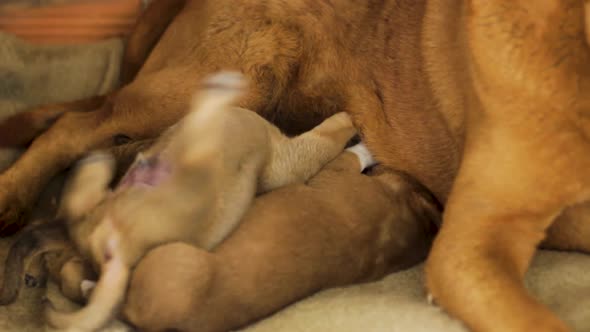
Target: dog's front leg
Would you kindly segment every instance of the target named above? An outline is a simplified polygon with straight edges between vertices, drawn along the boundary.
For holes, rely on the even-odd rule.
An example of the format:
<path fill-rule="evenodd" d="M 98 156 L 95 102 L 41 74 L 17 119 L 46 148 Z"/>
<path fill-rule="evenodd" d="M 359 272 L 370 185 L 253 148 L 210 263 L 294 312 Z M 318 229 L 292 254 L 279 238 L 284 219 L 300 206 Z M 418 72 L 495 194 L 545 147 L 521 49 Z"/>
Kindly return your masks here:
<path fill-rule="evenodd" d="M 524 287 L 523 279 L 537 246 L 543 239 L 546 231 L 560 210 L 566 194 L 553 187 L 554 180 L 560 178 L 564 172 L 548 173 L 546 169 L 530 167 L 530 165 L 550 165 L 551 161 L 540 158 L 535 153 L 521 148 L 506 148 L 506 132 L 477 141 L 467 152 L 445 210 L 442 228 L 436 239 L 426 265 L 427 285 L 436 302 L 451 314 L 466 323 L 468 327 L 477 332 L 503 331 L 508 332 L 540 331 L 545 332 L 563 332 L 571 330 L 546 307 L 534 299 Z M 519 138 L 511 137 L 507 141 L 517 142 Z"/>

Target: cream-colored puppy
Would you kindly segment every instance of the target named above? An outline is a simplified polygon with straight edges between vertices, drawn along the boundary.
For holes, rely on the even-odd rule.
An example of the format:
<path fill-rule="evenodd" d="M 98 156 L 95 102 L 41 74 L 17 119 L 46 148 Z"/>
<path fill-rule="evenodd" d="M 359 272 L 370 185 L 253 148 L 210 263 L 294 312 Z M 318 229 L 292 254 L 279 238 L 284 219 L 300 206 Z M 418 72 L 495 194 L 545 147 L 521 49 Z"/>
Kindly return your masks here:
<path fill-rule="evenodd" d="M 100 277 L 86 307 L 75 313 L 61 313 L 49 306 L 47 312 L 48 324 L 58 328 L 87 331 L 97 330 L 110 320 L 125 297 L 130 270 L 148 250 L 158 245 L 173 241 L 184 241 L 208 250 L 215 247 L 235 228 L 256 195 L 288 184 L 307 180 L 342 151 L 348 141 L 356 132 L 347 114 L 341 113 L 334 115 L 312 130 L 294 138 L 288 138 L 273 125 L 255 113 L 248 110 L 231 106 L 246 89 L 246 83 L 241 75 L 232 73 L 219 73 L 206 80 L 194 100 L 191 111 L 184 119 L 164 133 L 162 138 L 144 154 L 140 154 L 114 191 L 107 190 L 114 170 L 112 157 L 103 153 L 96 153 L 82 161 L 65 193 L 62 212 L 67 220 L 71 237 L 83 255 L 91 259 L 100 271 Z"/>

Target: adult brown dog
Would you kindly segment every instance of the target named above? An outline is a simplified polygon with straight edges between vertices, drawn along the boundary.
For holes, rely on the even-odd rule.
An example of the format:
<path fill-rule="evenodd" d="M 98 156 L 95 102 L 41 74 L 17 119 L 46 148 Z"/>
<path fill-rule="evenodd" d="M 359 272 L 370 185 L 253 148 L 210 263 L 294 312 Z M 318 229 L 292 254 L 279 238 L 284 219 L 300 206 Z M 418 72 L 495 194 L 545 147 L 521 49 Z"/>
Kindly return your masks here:
<path fill-rule="evenodd" d="M 544 240 L 550 247 L 590 251 L 590 225 L 588 207 L 590 200 L 590 109 L 590 53 L 588 42 L 590 4 L 582 0 L 481 0 L 381 1 L 325 0 L 213 1 L 189 0 L 166 31 L 133 82 L 111 96 L 102 107 L 90 113 L 65 113 L 49 130 L 37 138 L 21 159 L 0 177 L 0 218 L 4 224 L 16 221 L 49 177 L 91 148 L 109 145 L 129 137 L 133 140 L 152 136 L 177 120 L 185 110 L 195 81 L 219 68 L 240 70 L 252 79 L 254 90 L 240 105 L 258 112 L 284 128 L 294 132 L 306 129 L 332 113 L 344 110 L 350 113 L 369 147 L 381 163 L 407 171 L 430 188 L 446 206 L 444 224 L 427 264 L 427 284 L 437 302 L 476 331 L 569 331 L 568 327 L 528 294 L 521 281 L 537 245 Z M 140 37 L 148 24 L 143 21 L 129 45 L 148 45 L 156 39 Z M 161 1 L 155 5 L 172 7 L 176 2 Z M 127 59 L 142 59 L 130 52 Z"/>

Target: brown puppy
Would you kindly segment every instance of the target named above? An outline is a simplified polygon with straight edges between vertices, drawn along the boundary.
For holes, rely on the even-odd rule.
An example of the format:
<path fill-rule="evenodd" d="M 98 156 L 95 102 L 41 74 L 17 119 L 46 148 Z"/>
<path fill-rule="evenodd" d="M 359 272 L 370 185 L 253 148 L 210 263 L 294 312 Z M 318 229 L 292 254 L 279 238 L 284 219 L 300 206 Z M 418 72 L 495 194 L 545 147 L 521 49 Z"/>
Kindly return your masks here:
<path fill-rule="evenodd" d="M 90 149 L 118 142 L 127 137 L 137 139 L 157 135 L 163 128 L 178 120 L 186 109 L 193 86 L 185 77 L 201 77 L 222 67 L 243 71 L 253 83 L 253 90 L 240 103 L 292 131 L 303 130 L 336 111 L 349 111 L 375 157 L 386 165 L 408 172 L 428 187 L 447 206 L 444 225 L 427 265 L 427 284 L 435 298 L 446 309 L 476 331 L 568 331 L 565 325 L 527 293 L 521 281 L 537 245 L 546 237 L 545 232 L 553 225 L 546 243 L 554 247 L 590 251 L 590 233 L 585 205 L 590 204 L 589 105 L 590 51 L 588 45 L 589 5 L 582 0 L 546 0 L 534 2 L 519 0 L 406 0 L 352 1 L 272 0 L 264 2 L 248 0 L 190 0 L 169 26 L 133 82 L 123 88 L 93 113 L 66 113 L 46 132 L 37 138 L 15 165 L 0 176 L 0 220 L 6 224 L 18 221 L 48 178 Z"/>
<path fill-rule="evenodd" d="M 347 114 L 341 113 L 334 115 L 312 130 L 293 138 L 287 138 L 274 126 L 255 113 L 241 108 L 231 107 L 231 103 L 246 90 L 243 77 L 235 73 L 219 73 L 205 80 L 203 87 L 199 90 L 191 111 L 182 121 L 165 132 L 160 140 L 139 157 L 112 194 L 106 189 L 113 176 L 112 159 L 97 153 L 83 160 L 63 198 L 63 213 L 68 221 L 71 236 L 83 255 L 91 259 L 102 273 L 86 308 L 74 314 L 61 314 L 49 308 L 47 317 L 49 324 L 55 327 L 94 331 L 107 323 L 124 298 L 130 270 L 148 250 L 160 244 L 175 241 L 184 241 L 208 250 L 216 246 L 235 228 L 256 195 L 288 184 L 305 181 L 341 152 L 346 144 L 356 132 Z"/>
<path fill-rule="evenodd" d="M 409 177 L 380 166 L 373 169 L 369 176 L 359 173 L 359 160 L 351 152 L 344 152 L 305 184 L 291 185 L 258 197 L 235 232 L 211 253 L 182 243 L 164 245 L 153 250 L 141 261 L 133 273 L 130 290 L 124 309 L 126 318 L 143 331 L 164 331 L 168 330 L 210 332 L 230 331 L 264 317 L 289 304 L 322 289 L 377 279 L 388 273 L 413 265 L 425 257 L 440 217 L 440 212 L 432 196 L 421 186 Z"/>

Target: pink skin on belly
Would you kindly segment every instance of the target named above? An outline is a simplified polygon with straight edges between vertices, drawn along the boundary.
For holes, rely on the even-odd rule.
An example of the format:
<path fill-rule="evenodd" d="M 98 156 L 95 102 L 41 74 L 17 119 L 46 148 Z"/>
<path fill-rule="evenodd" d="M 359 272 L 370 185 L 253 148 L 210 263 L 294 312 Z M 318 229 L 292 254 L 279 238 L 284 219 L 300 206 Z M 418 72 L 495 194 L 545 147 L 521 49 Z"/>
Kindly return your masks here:
<path fill-rule="evenodd" d="M 171 173 L 171 165 L 163 160 L 157 155 L 148 159 L 140 160 L 133 164 L 118 184 L 117 190 L 121 190 L 134 185 L 151 187 L 156 186 L 161 183 L 169 177 Z"/>

